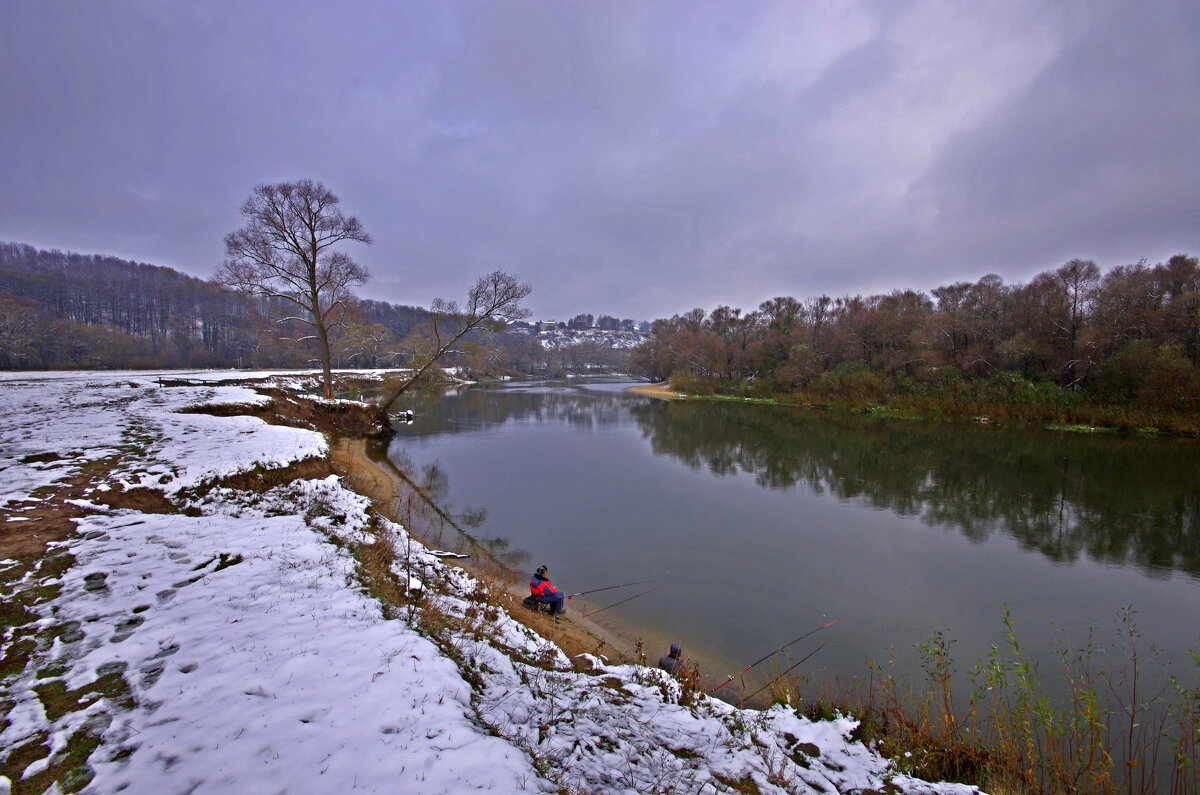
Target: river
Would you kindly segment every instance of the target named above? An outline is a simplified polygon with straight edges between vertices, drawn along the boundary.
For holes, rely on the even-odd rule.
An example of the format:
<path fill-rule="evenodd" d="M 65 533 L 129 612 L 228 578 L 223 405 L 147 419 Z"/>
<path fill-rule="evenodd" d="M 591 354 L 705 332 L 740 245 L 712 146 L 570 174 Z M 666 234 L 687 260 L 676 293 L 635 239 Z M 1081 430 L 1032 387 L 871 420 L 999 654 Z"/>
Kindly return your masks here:
<path fill-rule="evenodd" d="M 1100 646 L 1114 642 L 1121 608 L 1132 607 L 1144 661 L 1154 645 L 1164 660 L 1184 661 L 1200 641 L 1200 442 L 1192 439 L 1149 438 L 837 415 L 806 409 L 725 402 L 664 401 L 625 392 L 628 382 L 579 380 L 470 387 L 411 401 L 417 418 L 393 439 L 388 456 L 421 477 L 445 510 L 464 519 L 470 533 L 504 552 L 518 572 L 546 564 L 556 585 L 570 592 L 641 580 L 655 581 L 596 594 L 570 608 L 595 612 L 631 596 L 637 597 L 596 616 L 629 637 L 643 637 L 653 660 L 676 640 L 714 682 L 808 630 L 835 619 L 838 623 L 788 650 L 794 660 L 830 640 L 803 668 L 843 674 L 862 671 L 864 660 L 913 659 L 913 647 L 938 629 L 947 634 L 960 673 L 1003 641 L 1002 611 L 1007 606 L 1022 644 L 1046 664 L 1061 632 L 1076 647 L 1094 627 Z M 774 661 L 747 674 L 743 694 L 763 683 Z"/>

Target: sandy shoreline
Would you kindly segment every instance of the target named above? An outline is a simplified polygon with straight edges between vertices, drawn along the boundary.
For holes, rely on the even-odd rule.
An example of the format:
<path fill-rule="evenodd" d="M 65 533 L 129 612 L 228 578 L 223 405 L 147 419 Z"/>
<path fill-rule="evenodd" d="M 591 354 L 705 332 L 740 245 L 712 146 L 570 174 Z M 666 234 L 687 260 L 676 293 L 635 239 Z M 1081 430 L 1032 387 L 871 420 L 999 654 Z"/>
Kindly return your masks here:
<path fill-rule="evenodd" d="M 583 653 L 601 655 L 615 663 L 632 661 L 635 653 L 634 642 L 587 618 L 569 602 L 566 620 L 556 621 L 541 613 L 533 613 L 521 607 L 521 601 L 529 590 L 522 577 L 506 577 L 508 581 L 504 607 L 513 618 L 560 647 L 570 658 Z M 370 499 L 375 509 L 392 521 L 404 523 L 398 515 L 399 497 L 412 487 L 387 467 L 372 459 L 367 450 L 368 443 L 362 439 L 337 439 L 331 441 L 329 459 L 333 471 L 344 479 L 351 488 Z M 457 563 L 477 577 L 494 576 L 495 566 L 493 561 L 471 558 L 447 561 Z M 423 537 L 420 527 L 410 529 L 419 538 Z"/>
<path fill-rule="evenodd" d="M 669 382 L 665 381 L 653 384 L 641 384 L 633 386 L 627 388 L 626 391 L 661 399 L 671 400 L 683 398 L 684 395 L 672 390 Z"/>

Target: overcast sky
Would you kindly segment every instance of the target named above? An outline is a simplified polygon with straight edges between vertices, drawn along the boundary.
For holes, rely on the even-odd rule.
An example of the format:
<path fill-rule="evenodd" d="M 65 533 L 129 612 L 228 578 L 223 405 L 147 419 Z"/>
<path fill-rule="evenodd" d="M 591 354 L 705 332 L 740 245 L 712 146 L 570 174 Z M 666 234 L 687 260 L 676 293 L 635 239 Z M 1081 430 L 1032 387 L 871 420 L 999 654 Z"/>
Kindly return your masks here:
<path fill-rule="evenodd" d="M 994 273 L 1013 283 L 1077 257 L 1092 258 L 1103 268 L 1200 251 L 1200 4 L 1194 0 L 1110 2 L 617 2 L 612 0 L 352 3 L 4 0 L 0 5 L 0 240 L 146 261 L 208 278 L 224 254 L 223 237 L 241 225 L 238 209 L 256 184 L 310 177 L 328 185 L 375 239 L 344 249 L 373 273 L 362 296 L 423 306 L 435 297 L 461 299 L 474 277 L 498 267 L 516 273 L 535 288 L 528 305 L 539 319 L 564 319 L 581 311 L 644 320 L 724 303 L 750 310 L 770 297 L 858 294 L 931 287 Z"/>

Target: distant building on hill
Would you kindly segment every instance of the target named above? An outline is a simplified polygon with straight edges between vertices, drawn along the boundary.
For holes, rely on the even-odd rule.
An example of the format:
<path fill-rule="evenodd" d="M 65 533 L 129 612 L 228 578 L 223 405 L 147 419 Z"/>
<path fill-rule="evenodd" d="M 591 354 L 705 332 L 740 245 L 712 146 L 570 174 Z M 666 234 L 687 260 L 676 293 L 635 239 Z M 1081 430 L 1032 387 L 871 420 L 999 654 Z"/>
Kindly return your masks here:
<path fill-rule="evenodd" d="M 518 333 L 523 333 L 531 335 L 536 334 L 538 329 L 536 324 L 518 320 L 518 321 L 509 322 L 506 326 L 505 330 L 509 332 Z"/>

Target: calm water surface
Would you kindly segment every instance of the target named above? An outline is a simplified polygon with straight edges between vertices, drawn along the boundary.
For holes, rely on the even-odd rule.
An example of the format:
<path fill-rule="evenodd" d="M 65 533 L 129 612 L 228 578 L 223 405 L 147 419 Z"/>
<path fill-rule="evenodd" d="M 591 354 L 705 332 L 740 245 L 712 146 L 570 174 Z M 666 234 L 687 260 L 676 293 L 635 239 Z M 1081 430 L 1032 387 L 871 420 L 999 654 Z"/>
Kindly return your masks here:
<path fill-rule="evenodd" d="M 472 534 L 507 549 L 519 571 L 547 564 L 556 585 L 571 592 L 659 576 L 666 580 L 590 596 L 585 609 L 593 612 L 654 586 L 658 589 L 596 617 L 644 639 L 653 658 L 674 639 L 714 678 L 739 669 L 785 642 L 834 618 L 839 623 L 793 648 L 795 660 L 824 640 L 832 640 L 808 665 L 832 671 L 861 671 L 865 659 L 911 658 L 912 647 L 938 629 L 949 633 L 960 672 L 1002 641 L 1002 606 L 1007 604 L 1022 641 L 1042 659 L 1053 653 L 1056 628 L 1079 646 L 1093 625 L 1101 642 L 1113 642 L 1118 611 L 1131 604 L 1146 648 L 1153 643 L 1166 657 L 1183 661 L 1187 649 L 1200 644 L 1200 445 L 1194 440 L 1135 438 L 837 416 L 793 408 L 705 402 L 665 402 L 623 392 L 628 382 L 548 382 L 464 389 L 411 403 L 418 416 L 393 440 L 388 454 L 400 467 L 417 472 L 446 512 L 465 517 L 476 509 Z M 752 690 L 765 681 L 766 665 L 745 683 Z"/>

